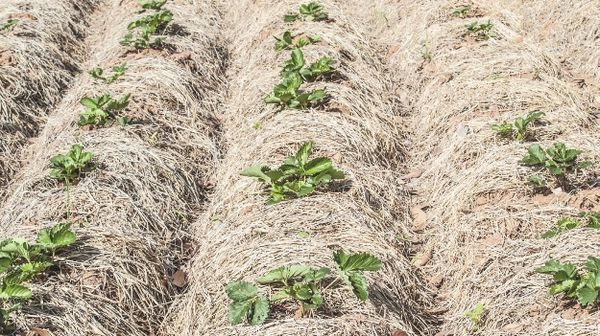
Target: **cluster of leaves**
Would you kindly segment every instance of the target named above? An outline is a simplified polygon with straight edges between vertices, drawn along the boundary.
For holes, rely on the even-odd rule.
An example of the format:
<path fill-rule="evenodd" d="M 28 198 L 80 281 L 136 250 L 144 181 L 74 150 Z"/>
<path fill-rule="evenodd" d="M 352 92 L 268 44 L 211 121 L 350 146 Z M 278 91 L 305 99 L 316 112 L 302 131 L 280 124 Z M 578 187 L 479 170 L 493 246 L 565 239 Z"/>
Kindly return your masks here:
<path fill-rule="evenodd" d="M 576 218 L 562 218 L 558 221 L 554 227 L 547 231 L 542 235 L 542 238 L 546 239 L 554 237 L 566 231 L 573 229 L 582 227 L 586 227 L 594 229 L 600 229 L 600 212 L 580 212 Z M 584 224 L 583 220 L 587 220 L 588 221 Z"/>
<path fill-rule="evenodd" d="M 586 263 L 586 272 L 582 274 L 576 270 L 576 266 L 570 263 L 563 264 L 556 260 L 550 260 L 545 262 L 544 266 L 537 268 L 536 272 L 544 274 L 548 274 L 553 276 L 553 282 L 549 289 L 549 293 L 553 295 L 563 293 L 569 298 L 575 299 L 583 306 L 587 306 L 598 301 L 600 290 L 600 259 L 589 256 Z"/>
<path fill-rule="evenodd" d="M 469 318 L 471 322 L 473 331 L 474 330 L 478 330 L 481 325 L 483 318 L 485 314 L 485 308 L 484 304 L 480 303 L 478 303 L 472 310 L 465 312 L 465 316 Z"/>
<path fill-rule="evenodd" d="M 144 12 L 147 10 L 151 10 L 160 11 L 165 4 L 166 4 L 167 0 L 138 0 L 139 5 L 144 9 L 140 12 Z"/>
<path fill-rule="evenodd" d="M 465 6 L 460 6 L 456 8 L 455 9 L 452 13 L 453 16 L 462 18 L 466 18 L 471 10 L 472 7 L 469 5 L 463 5 Z"/>
<path fill-rule="evenodd" d="M 0 24 L 0 31 L 7 30 L 8 30 L 17 25 L 19 21 L 20 20 L 14 19 L 8 19 L 5 24 Z"/>
<path fill-rule="evenodd" d="M 476 21 L 466 25 L 467 34 L 472 36 L 479 40 L 488 40 L 497 36 L 492 32 L 493 24 L 489 21 L 486 23 L 479 23 Z"/>
<path fill-rule="evenodd" d="M 289 13 L 284 16 L 284 22 L 292 22 L 297 20 L 302 19 L 306 21 L 322 21 L 328 19 L 328 13 L 324 10 L 323 6 L 315 2 L 311 2 L 307 4 L 300 5 L 298 13 Z"/>
<path fill-rule="evenodd" d="M 58 250 L 73 244 L 76 240 L 76 236 L 70 229 L 70 223 L 60 223 L 50 228 L 42 229 L 38 234 L 36 243 L 32 244 L 22 239 L 8 239 L 0 242 L 0 273 L 2 278 L 1 282 L 0 295 L 2 302 L 0 309 L 0 326 L 3 333 L 10 331 L 10 325 L 11 313 L 17 311 L 21 308 L 21 302 L 28 300 L 32 297 L 32 291 L 25 284 L 53 265 L 53 258 Z"/>
<path fill-rule="evenodd" d="M 80 113 L 79 125 L 83 126 L 86 125 L 95 125 L 97 126 L 105 124 L 109 119 L 113 119 L 123 126 L 128 124 L 132 121 L 128 117 L 120 116 L 119 112 L 123 110 L 128 106 L 130 94 L 128 94 L 118 99 L 114 99 L 110 94 L 94 97 L 85 97 L 80 100 L 80 102 L 86 109 Z"/>
<path fill-rule="evenodd" d="M 80 178 L 82 173 L 86 172 L 92 168 L 92 161 L 93 155 L 89 152 L 84 152 L 82 146 L 76 144 L 71 146 L 71 149 L 65 154 L 58 154 L 50 158 L 51 168 L 50 176 L 55 179 L 63 180 L 67 183 L 70 183 L 76 179 Z"/>
<path fill-rule="evenodd" d="M 111 84 L 124 75 L 124 74 L 127 69 L 127 64 L 126 63 L 119 65 L 112 67 L 112 75 L 109 77 L 105 77 L 103 69 L 99 67 L 93 68 L 89 73 L 94 79 L 100 80 L 108 84 Z"/>
<path fill-rule="evenodd" d="M 539 119 L 545 115 L 543 112 L 537 111 L 533 111 L 528 113 L 526 117 L 518 117 L 512 124 L 506 121 L 505 121 L 500 124 L 493 124 L 492 129 L 497 132 L 497 134 L 503 137 L 513 137 L 518 141 L 523 141 L 527 136 L 527 130 L 529 125 Z"/>
<path fill-rule="evenodd" d="M 119 43 L 124 46 L 132 46 L 137 49 L 146 49 L 155 46 L 161 45 L 164 39 L 161 37 L 156 37 L 158 31 L 165 27 L 168 23 L 172 21 L 173 15 L 171 11 L 167 10 L 161 10 L 154 14 L 143 17 L 130 23 L 127 28 L 130 31 Z M 154 1 L 149 3 L 148 8 L 151 8 L 151 4 L 163 1 Z M 134 32 L 132 31 L 138 28 L 138 31 Z M 159 8 L 163 8 L 161 4 Z"/>
<path fill-rule="evenodd" d="M 316 158 L 309 161 L 308 158 L 312 150 L 313 142 L 305 142 L 295 155 L 288 157 L 280 167 L 273 169 L 267 166 L 252 166 L 243 170 L 240 174 L 244 176 L 253 177 L 269 185 L 270 197 L 268 203 L 273 204 L 285 200 L 290 199 L 290 196 L 301 197 L 307 196 L 313 193 L 317 187 L 325 186 L 334 180 L 343 179 L 345 176 L 342 171 L 334 168 L 330 158 L 322 157 Z"/>
<path fill-rule="evenodd" d="M 534 144 L 529 146 L 527 155 L 522 160 L 522 164 L 546 169 L 549 173 L 564 182 L 565 174 L 577 169 L 587 169 L 591 167 L 592 163 L 588 161 L 578 161 L 578 156 L 583 152 L 580 150 L 567 148 L 565 144 L 558 142 L 551 147 L 545 150 L 538 144 Z M 539 175 L 533 175 L 529 177 L 529 182 L 537 187 L 544 187 L 546 183 L 543 177 Z"/>
<path fill-rule="evenodd" d="M 275 37 L 276 42 L 275 45 L 275 50 L 278 52 L 285 50 L 291 50 L 295 48 L 301 48 L 308 45 L 320 42 L 321 38 L 318 36 L 308 36 L 307 38 L 299 37 L 294 42 L 291 32 L 285 31 L 281 38 Z"/>
<path fill-rule="evenodd" d="M 334 259 L 338 266 L 337 278 L 331 276 L 331 269 L 324 267 L 316 267 L 304 265 L 292 265 L 280 267 L 270 271 L 257 279 L 258 284 L 267 285 L 277 290 L 269 299 L 258 293 L 258 288 L 252 283 L 241 281 L 233 282 L 227 285 L 226 292 L 231 301 L 229 315 L 229 321 L 233 326 L 247 320 L 252 325 L 258 325 L 264 323 L 268 315 L 272 303 L 288 300 L 294 301 L 299 307 L 299 311 L 303 317 L 308 312 L 317 309 L 323 305 L 324 301 L 321 293 L 323 289 L 325 280 L 330 280 L 330 284 L 340 280 L 351 287 L 354 293 L 362 302 L 368 298 L 368 284 L 364 275 L 364 271 L 379 271 L 382 265 L 379 259 L 367 253 L 346 254 L 342 249 L 334 253 Z"/>
<path fill-rule="evenodd" d="M 317 89 L 307 92 L 299 89 L 304 82 L 317 80 L 318 78 L 332 74 L 334 70 L 333 65 L 336 62 L 330 57 L 325 56 L 320 58 L 315 62 L 307 66 L 302 50 L 299 48 L 294 48 L 291 53 L 291 57 L 285 62 L 281 71 L 281 75 L 282 81 L 274 87 L 273 92 L 265 98 L 265 102 L 269 104 L 276 104 L 294 108 L 305 109 L 312 105 L 315 105 L 321 102 L 328 96 L 324 89 Z"/>

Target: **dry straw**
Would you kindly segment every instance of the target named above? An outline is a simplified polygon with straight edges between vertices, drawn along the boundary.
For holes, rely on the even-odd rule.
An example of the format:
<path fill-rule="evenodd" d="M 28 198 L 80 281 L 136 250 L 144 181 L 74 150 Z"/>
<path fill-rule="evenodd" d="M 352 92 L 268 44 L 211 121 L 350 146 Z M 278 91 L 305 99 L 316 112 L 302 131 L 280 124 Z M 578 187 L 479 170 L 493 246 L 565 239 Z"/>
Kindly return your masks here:
<path fill-rule="evenodd" d="M 388 84 L 380 60 L 364 38 L 366 27 L 344 15 L 347 4 L 321 1 L 335 21 L 286 25 L 282 21 L 282 14 L 297 8 L 300 1 L 276 3 L 268 2 L 239 2 L 236 6 L 225 9 L 226 26 L 232 28 L 223 33 L 231 40 L 230 96 L 223 110 L 224 129 L 228 150 L 216 174 L 217 185 L 206 214 L 192 226 L 200 244 L 190 274 L 190 289 L 172 308 L 171 318 L 165 322 L 166 333 L 178 335 L 385 335 L 398 330 L 419 335 L 434 322 L 427 310 L 433 298 L 408 259 L 406 244 L 395 239 L 398 234 L 411 234 L 406 222 L 407 194 L 400 184 L 398 168 L 403 160 L 402 131 L 396 124 L 396 106 L 385 91 Z M 272 268 L 297 263 L 333 267 L 332 254 L 336 248 L 373 253 L 384 261 L 383 271 L 368 275 L 371 286 L 369 301 L 361 304 L 347 289 L 335 288 L 326 293 L 326 307 L 308 319 L 295 320 L 291 311 L 274 313 L 263 327 L 229 326 L 227 321 L 228 301 L 224 291 L 225 283 L 236 280 L 253 280 Z M 314 83 L 313 87 L 326 87 L 333 99 L 324 108 L 307 111 L 281 110 L 264 104 L 263 99 L 278 80 L 278 67 L 289 55 L 288 51 L 277 55 L 273 49 L 273 35 L 281 35 L 287 28 L 293 32 L 321 36 L 323 43 L 303 48 L 307 60 L 311 62 L 326 54 L 337 59 L 341 79 Z M 239 175 L 240 170 L 252 164 L 278 164 L 306 140 L 314 140 L 318 155 L 333 156 L 336 165 L 348 172 L 348 180 L 333 191 L 271 206 L 265 206 L 266 196 L 259 183 Z M 297 237 L 300 231 L 309 232 L 309 239 Z M 251 127 L 257 122 L 261 126 L 257 129 Z"/>
<path fill-rule="evenodd" d="M 0 187 L 4 187 L 19 166 L 18 154 L 26 143 L 28 138 L 36 135 L 50 109 L 57 104 L 63 91 L 72 80 L 84 53 L 83 38 L 88 32 L 85 22 L 89 19 L 89 13 L 98 1 L 94 0 L 58 2 L 54 0 L 29 1 L 5 0 L 0 8 L 0 23 L 4 23 L 10 18 L 19 20 L 17 25 L 11 29 L 0 32 Z M 4 194 L 0 190 L 0 198 Z"/>
<path fill-rule="evenodd" d="M 534 129 L 535 139 L 546 147 L 557 140 L 584 150 L 584 159 L 599 162 L 597 111 L 598 56 L 597 45 L 599 19 L 597 2 L 589 1 L 559 2 L 537 1 L 519 4 L 515 1 L 486 2 L 476 1 L 471 5 L 479 17 L 462 19 L 451 16 L 453 9 L 464 3 L 450 1 L 393 4 L 403 11 L 389 16 L 400 18 L 396 25 L 380 28 L 398 34 L 389 52 L 391 68 L 398 68 L 397 79 L 411 93 L 404 99 L 414 113 L 405 120 L 411 130 L 413 156 L 408 164 L 423 169 L 422 177 L 411 182 L 419 196 L 414 202 L 427 204 L 428 228 L 424 236 L 434 248 L 433 259 L 423 269 L 430 277 L 443 279 L 440 296 L 447 299 L 442 305 L 447 312 L 440 331 L 464 335 L 474 331 L 464 312 L 483 302 L 487 310 L 477 331 L 483 335 L 589 335 L 597 331 L 598 312 L 568 307 L 547 293 L 548 277 L 534 273 L 534 269 L 550 258 L 573 262 L 581 266 L 588 255 L 598 255 L 598 232 L 580 229 L 551 240 L 539 239 L 540 234 L 550 228 L 562 216 L 574 215 L 580 210 L 599 210 L 597 180 L 593 174 L 581 174 L 573 180 L 579 187 L 567 194 L 545 197 L 536 196 L 524 183 L 531 170 L 519 165 L 528 145 L 499 139 L 490 128 L 491 124 L 525 115 L 534 109 L 546 112 L 545 123 Z M 477 43 L 464 36 L 464 25 L 476 21 L 493 23 L 497 38 Z M 431 54 L 431 62 L 422 58 L 425 42 Z M 392 9 L 391 3 L 378 3 L 383 8 Z M 578 77 L 577 72 L 583 72 L 585 78 Z"/>
<path fill-rule="evenodd" d="M 50 155 L 66 152 L 72 143 L 79 143 L 95 154 L 96 169 L 71 189 L 72 216 L 82 221 L 73 227 L 79 238 L 77 246 L 65 254 L 59 273 L 51 276 L 42 284 L 34 285 L 34 299 L 17 319 L 17 326 L 24 330 L 34 326 L 50 329 L 53 335 L 155 335 L 169 304 L 178 291 L 171 283 L 171 277 L 194 246 L 186 232 L 188 224 L 204 201 L 209 173 L 219 155 L 219 132 L 213 110 L 220 98 L 218 77 L 225 60 L 216 47 L 215 10 L 207 5 L 171 3 L 167 6 L 174 14 L 173 32 L 166 40 L 176 52 L 156 51 L 125 54 L 118 40 L 125 34 L 127 23 L 136 17 L 137 1 L 115 1 L 104 4 L 94 15 L 94 34 L 86 41 L 92 46 L 89 60 L 81 65 L 84 70 L 98 65 L 106 69 L 127 60 L 128 69 L 120 81 L 109 86 L 99 84 L 86 74 L 80 76 L 51 115 L 38 140 L 28 149 L 28 163 L 14 179 L 2 208 L 0 222 L 4 235 L 29 237 L 40 228 L 64 219 L 67 206 L 64 185 L 48 178 Z M 81 97 L 105 94 L 119 97 L 127 93 L 132 95 L 128 113 L 142 123 L 122 128 L 117 126 L 87 130 L 77 126 Z"/>

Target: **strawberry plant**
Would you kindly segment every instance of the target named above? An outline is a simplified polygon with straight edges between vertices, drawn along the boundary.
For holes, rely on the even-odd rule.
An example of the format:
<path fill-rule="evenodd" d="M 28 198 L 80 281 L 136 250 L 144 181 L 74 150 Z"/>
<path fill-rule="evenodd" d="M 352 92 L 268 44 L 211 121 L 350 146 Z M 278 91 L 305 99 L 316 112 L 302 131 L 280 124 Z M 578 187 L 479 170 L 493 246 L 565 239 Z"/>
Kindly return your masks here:
<path fill-rule="evenodd" d="M 162 10 L 160 12 L 150 15 L 144 17 L 130 23 L 127 28 L 130 31 L 140 28 L 137 32 L 129 32 L 119 43 L 124 46 L 132 46 L 136 49 L 146 49 L 155 46 L 161 45 L 163 41 L 163 38 L 157 37 L 152 40 L 151 37 L 157 34 L 159 30 L 162 30 L 168 23 L 172 21 L 173 14 L 168 10 Z"/>
<path fill-rule="evenodd" d="M 12 28 L 18 24 L 19 20 L 15 19 L 8 19 L 6 23 L 0 25 L 0 31 L 7 30 L 11 29 Z"/>
<path fill-rule="evenodd" d="M 229 312 L 229 322 L 233 325 L 239 324 L 244 320 L 249 320 L 250 325 L 258 325 L 264 323 L 267 317 L 269 309 L 269 302 L 264 296 L 259 294 L 256 286 L 248 282 L 236 281 L 227 285 L 226 290 L 227 295 L 232 301 Z"/>
<path fill-rule="evenodd" d="M 158 11 L 162 9 L 162 7 L 166 4 L 167 0 L 138 0 L 139 5 L 143 8 L 144 12 L 146 10 L 154 10 Z"/>
<path fill-rule="evenodd" d="M 91 163 L 93 154 L 89 152 L 84 152 L 82 146 L 76 144 L 71 146 L 71 149 L 65 154 L 58 154 L 50 158 L 51 168 L 50 176 L 55 179 L 63 180 L 68 184 L 81 177 L 82 173 L 86 172 L 92 168 Z"/>
<path fill-rule="evenodd" d="M 86 109 L 80 113 L 79 126 L 90 125 L 95 125 L 97 126 L 105 124 L 111 118 L 116 120 L 121 124 L 130 120 L 118 114 L 127 107 L 129 103 L 129 99 L 130 95 L 128 94 L 118 99 L 111 98 L 111 95 L 105 94 L 107 95 L 98 96 L 93 98 L 87 97 L 82 98 L 80 102 Z"/>
<path fill-rule="evenodd" d="M 307 4 L 300 5 L 298 13 L 291 13 L 284 15 L 284 22 L 292 22 L 297 20 L 301 18 L 306 21 L 322 21 L 328 19 L 328 13 L 324 11 L 324 7 L 316 2 L 311 2 Z"/>
<path fill-rule="evenodd" d="M 543 112 L 537 111 L 533 111 L 528 113 L 526 117 L 519 117 L 515 120 L 513 124 L 509 123 L 505 121 L 500 124 L 493 124 L 492 129 L 497 132 L 499 136 L 506 137 L 513 136 L 518 141 L 522 141 L 526 139 L 527 133 L 527 129 L 529 125 L 539 119 L 545 115 Z"/>
<path fill-rule="evenodd" d="M 294 43 L 291 33 L 287 31 L 283 33 L 282 38 L 274 37 L 276 40 L 275 46 L 275 50 L 278 52 L 285 50 L 291 50 L 295 48 L 301 48 L 310 44 L 313 44 L 321 41 L 321 38 L 318 36 L 309 36 L 306 38 L 301 37 L 296 39 Z"/>
<path fill-rule="evenodd" d="M 382 265 L 379 259 L 367 253 L 359 253 L 349 254 L 341 250 L 334 253 L 334 259 L 338 266 L 337 276 L 332 275 L 331 269 L 324 267 L 317 267 L 301 264 L 297 264 L 279 267 L 270 271 L 259 277 L 256 281 L 261 285 L 267 285 L 275 291 L 268 300 L 258 292 L 257 287 L 250 282 L 235 281 L 226 286 L 226 292 L 231 301 L 229 315 L 229 322 L 233 325 L 238 324 L 247 319 L 252 326 L 264 323 L 272 306 L 282 301 L 293 301 L 299 308 L 300 315 L 305 317 L 308 312 L 319 309 L 324 303 L 322 292 L 330 288 L 340 280 L 350 286 L 359 300 L 364 301 L 368 298 L 368 285 L 364 275 L 364 271 L 379 271 Z M 324 286 L 326 279 L 328 284 Z"/>
<path fill-rule="evenodd" d="M 564 293 L 568 298 L 575 299 L 583 306 L 587 306 L 596 303 L 598 299 L 600 291 L 600 259 L 589 256 L 586 263 L 586 272 L 581 274 L 577 269 L 575 265 L 568 263 L 563 264 L 556 260 L 550 260 L 545 262 L 544 266 L 537 268 L 535 271 L 539 273 L 552 275 L 554 282 L 550 285 L 549 294 L 554 295 Z"/>
<path fill-rule="evenodd" d="M 76 236 L 70 229 L 70 224 L 61 223 L 49 228 L 42 229 L 38 234 L 36 243 L 32 244 L 22 239 L 17 238 L 9 239 L 0 242 L 0 274 L 1 278 L 0 297 L 2 304 L 0 308 L 0 331 L 4 334 L 12 333 L 14 329 L 11 325 L 11 314 L 21 309 L 21 304 L 32 297 L 32 291 L 25 284 L 55 264 L 53 258 L 58 250 L 72 245 L 76 240 Z"/>
<path fill-rule="evenodd" d="M 476 21 L 466 25 L 466 34 L 475 37 L 476 40 L 489 40 L 490 38 L 494 38 L 497 36 L 491 31 L 493 28 L 493 24 L 489 21 L 486 23 L 479 23 Z"/>
<path fill-rule="evenodd" d="M 484 304 L 480 303 L 478 303 L 472 310 L 465 312 L 465 316 L 469 318 L 471 321 L 472 326 L 472 330 L 476 331 L 480 328 L 482 321 L 483 318 L 485 314 L 485 308 Z"/>
<path fill-rule="evenodd" d="M 523 165 L 537 167 L 544 169 L 545 168 L 551 175 L 555 176 L 561 185 L 565 186 L 566 182 L 565 175 L 570 172 L 580 169 L 586 169 L 591 167 L 592 163 L 588 161 L 579 161 L 578 158 L 582 151 L 578 149 L 573 149 L 567 148 L 565 144 L 557 142 L 551 147 L 545 150 L 538 144 L 534 144 L 529 146 L 527 155 L 521 161 Z M 534 175 L 534 179 L 530 178 L 529 180 L 532 184 L 539 176 Z"/>
<path fill-rule="evenodd" d="M 576 218 L 562 218 L 558 221 L 554 227 L 544 233 L 541 237 L 545 239 L 551 238 L 556 236 L 566 231 L 577 228 L 582 227 L 586 227 L 594 229 L 600 229 L 600 212 L 580 212 Z M 588 221 L 584 224 L 582 220 L 586 220 Z"/>
<path fill-rule="evenodd" d="M 244 176 L 253 177 L 269 185 L 270 198 L 268 203 L 272 204 L 289 199 L 293 196 L 298 197 L 304 197 L 313 193 L 316 188 L 328 185 L 331 181 L 341 179 L 345 177 L 343 172 L 333 167 L 331 159 L 324 157 L 315 158 L 309 161 L 308 158 L 312 150 L 313 142 L 305 142 L 295 155 L 287 158 L 281 166 L 275 169 L 265 166 L 252 166 L 243 170 L 240 174 Z"/>
<path fill-rule="evenodd" d="M 334 70 L 332 66 L 336 62 L 330 57 L 324 56 L 319 59 L 306 68 L 305 66 L 306 62 L 302 50 L 299 48 L 295 48 L 291 53 L 291 57 L 284 64 L 281 71 L 281 75 L 284 79 L 292 74 L 296 74 L 300 75 L 301 79 L 307 81 L 311 81 L 316 79 L 319 77 L 331 74 Z"/>
<path fill-rule="evenodd" d="M 298 109 L 306 109 L 310 106 L 316 106 L 326 98 L 328 93 L 323 89 L 317 89 L 307 92 L 300 90 L 302 82 L 300 75 L 296 74 L 291 74 L 283 79 L 281 83 L 275 86 L 272 93 L 264 99 L 265 103 L 270 104 L 276 104 Z"/>
<path fill-rule="evenodd" d="M 112 75 L 108 78 L 103 76 L 104 72 L 102 68 L 98 67 L 92 69 L 89 73 L 92 77 L 98 80 L 100 80 L 108 84 L 110 84 L 114 82 L 122 76 L 123 76 L 126 70 L 127 70 L 127 66 L 125 62 L 124 64 L 119 65 L 112 68 Z"/>
<path fill-rule="evenodd" d="M 464 6 L 460 6 L 455 9 L 452 13 L 452 15 L 458 17 L 462 18 L 466 18 L 468 14 L 471 10 L 471 6 L 470 5 L 466 5 Z"/>

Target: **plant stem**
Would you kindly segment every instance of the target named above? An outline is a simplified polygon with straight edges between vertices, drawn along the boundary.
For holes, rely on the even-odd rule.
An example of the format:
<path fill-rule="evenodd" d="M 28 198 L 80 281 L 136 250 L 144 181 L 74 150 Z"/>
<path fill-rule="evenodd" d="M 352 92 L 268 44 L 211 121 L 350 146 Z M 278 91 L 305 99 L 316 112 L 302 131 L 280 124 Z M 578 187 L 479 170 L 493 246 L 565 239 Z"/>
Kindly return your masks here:
<path fill-rule="evenodd" d="M 66 212 L 67 218 L 69 222 L 72 222 L 71 200 L 71 186 L 68 178 L 65 178 L 66 190 L 66 201 L 67 203 L 66 208 Z"/>

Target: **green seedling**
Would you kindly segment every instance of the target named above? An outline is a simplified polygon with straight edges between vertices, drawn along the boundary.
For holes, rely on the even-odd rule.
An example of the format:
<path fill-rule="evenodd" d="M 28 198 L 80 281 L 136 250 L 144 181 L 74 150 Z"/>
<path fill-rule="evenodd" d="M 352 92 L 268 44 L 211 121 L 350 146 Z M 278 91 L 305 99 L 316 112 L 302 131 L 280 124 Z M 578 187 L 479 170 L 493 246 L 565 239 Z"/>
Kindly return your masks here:
<path fill-rule="evenodd" d="M 566 231 L 582 227 L 586 227 L 594 229 L 600 229 L 600 212 L 581 212 L 578 214 L 578 218 L 562 218 L 558 221 L 554 227 L 544 233 L 541 237 L 545 239 L 551 238 L 556 236 Z M 588 221 L 584 224 L 583 220 L 587 220 Z"/>
<path fill-rule="evenodd" d="M 8 19 L 6 23 L 0 25 L 0 31 L 7 30 L 11 29 L 18 24 L 19 20 L 15 19 Z"/>
<path fill-rule="evenodd" d="M 229 312 L 229 321 L 231 325 L 236 325 L 247 319 L 251 325 L 258 325 L 264 323 L 268 315 L 269 309 L 269 302 L 264 296 L 259 294 L 256 286 L 248 282 L 236 281 L 227 285 L 226 290 L 227 295 L 232 301 Z"/>
<path fill-rule="evenodd" d="M 297 38 L 294 43 L 291 33 L 287 31 L 283 33 L 282 38 L 274 37 L 276 40 L 275 46 L 275 50 L 278 52 L 285 50 L 291 50 L 295 48 L 301 48 L 308 45 L 320 42 L 321 38 L 318 36 L 310 36 L 305 39 L 304 37 Z"/>
<path fill-rule="evenodd" d="M 478 330 L 481 325 L 483 317 L 485 314 L 485 308 L 484 304 L 480 303 L 478 303 L 472 310 L 465 312 L 465 316 L 469 318 L 471 321 L 473 330 Z"/>
<path fill-rule="evenodd" d="M 127 107 L 129 103 L 129 99 L 130 95 L 128 94 L 119 99 L 115 99 L 109 94 L 104 95 L 91 98 L 86 96 L 79 101 L 86 109 L 80 113 L 79 126 L 90 125 L 94 125 L 98 126 L 103 125 L 110 119 L 116 120 L 120 123 L 123 121 L 128 121 L 130 119 L 119 116 L 119 113 Z"/>
<path fill-rule="evenodd" d="M 82 146 L 76 144 L 71 146 L 71 149 L 65 154 L 58 154 L 50 158 L 51 168 L 50 176 L 55 179 L 63 180 L 68 184 L 81 177 L 82 174 L 92 168 L 91 164 L 93 156 L 92 152 L 84 152 Z"/>
<path fill-rule="evenodd" d="M 287 158 L 281 166 L 275 169 L 265 166 L 252 166 L 245 169 L 240 173 L 243 176 L 254 177 L 263 182 L 267 183 L 269 186 L 270 197 L 268 203 L 272 204 L 289 199 L 293 196 L 298 198 L 310 195 L 319 187 L 324 187 L 334 180 L 344 179 L 345 175 L 342 171 L 334 168 L 330 158 L 322 157 L 316 158 L 309 161 L 308 158 L 312 150 L 313 142 L 305 142 L 295 155 Z"/>
<path fill-rule="evenodd" d="M 339 268 L 339 273 L 344 282 L 351 286 L 353 292 L 361 301 L 365 301 L 368 297 L 368 285 L 364 273 L 366 271 L 374 272 L 380 270 L 382 266 L 382 262 L 376 257 L 366 253 L 347 254 L 342 249 L 334 253 L 334 258 Z"/>
<path fill-rule="evenodd" d="M 38 233 L 37 242 L 32 245 L 25 240 L 17 238 L 9 239 L 0 242 L 0 274 L 1 278 L 0 297 L 2 303 L 0 307 L 0 330 L 4 335 L 14 331 L 11 324 L 11 314 L 21 309 L 22 303 L 32 298 L 32 291 L 25 284 L 55 264 L 53 258 L 58 250 L 72 245 L 76 240 L 76 236 L 70 229 L 70 224 L 62 223 L 49 228 L 43 229 Z"/>
<path fill-rule="evenodd" d="M 546 181 L 543 176 L 535 174 L 534 175 L 530 175 L 528 178 L 528 184 L 529 184 L 537 188 L 545 188 L 547 185 Z"/>
<path fill-rule="evenodd" d="M 127 69 L 127 64 L 126 63 L 112 67 L 112 75 L 109 77 L 103 77 L 104 72 L 102 68 L 98 67 L 92 69 L 89 73 L 92 77 L 96 79 L 104 82 L 108 84 L 111 84 L 124 75 L 124 74 Z"/>
<path fill-rule="evenodd" d="M 166 4 L 167 0 L 138 0 L 139 5 L 145 10 L 154 10 L 158 11 L 162 9 L 162 7 Z"/>
<path fill-rule="evenodd" d="M 478 40 L 488 40 L 497 36 L 492 32 L 493 24 L 489 21 L 486 23 L 479 23 L 476 21 L 466 25 L 466 34 L 474 37 Z"/>
<path fill-rule="evenodd" d="M 302 317 L 307 312 L 311 310 L 318 309 L 324 302 L 321 293 L 321 287 L 322 280 L 332 271 L 326 267 L 319 268 L 303 265 L 292 265 L 275 269 L 258 278 L 257 282 L 264 285 L 268 284 L 279 289 L 271 298 L 272 303 L 288 299 L 293 300 L 299 304 Z"/>
<path fill-rule="evenodd" d="M 226 286 L 226 293 L 232 301 L 230 305 L 229 318 L 230 323 L 234 325 L 246 320 L 252 325 L 262 324 L 267 318 L 270 306 L 282 301 L 294 301 L 299 307 L 300 316 L 304 316 L 309 312 L 319 309 L 324 303 L 322 292 L 332 287 L 332 285 L 340 281 L 351 286 L 355 294 L 362 302 L 368 298 L 368 285 L 364 275 L 365 271 L 377 271 L 381 269 L 382 263 L 378 258 L 367 253 L 359 253 L 349 254 L 341 250 L 334 253 L 334 259 L 338 266 L 338 273 L 336 277 L 330 268 L 297 264 L 279 267 L 268 272 L 257 279 L 257 284 L 266 285 L 275 290 L 268 301 L 259 293 L 255 285 L 247 282 L 233 282 Z M 328 285 L 324 286 L 325 280 L 329 280 Z"/>
<path fill-rule="evenodd" d="M 533 111 L 528 113 L 526 117 L 519 117 L 514 121 L 514 125 L 505 121 L 500 124 L 494 124 L 490 127 L 499 135 L 503 137 L 507 137 L 512 136 L 518 141 L 523 141 L 527 136 L 527 129 L 529 125 L 539 119 L 545 115 L 543 112 L 537 111 Z"/>
<path fill-rule="evenodd" d="M 527 155 L 521 161 L 523 165 L 536 167 L 545 169 L 559 181 L 564 186 L 566 183 L 566 174 L 579 169 L 587 169 L 591 167 L 592 163 L 588 161 L 579 161 L 578 158 L 582 151 L 578 149 L 569 149 L 562 143 L 557 142 L 551 147 L 545 150 L 538 144 L 534 144 L 529 146 Z M 528 181 L 532 182 L 531 177 Z"/>
<path fill-rule="evenodd" d="M 305 67 L 306 63 L 303 52 L 299 47 L 292 50 L 290 59 L 285 61 L 281 71 L 281 75 L 284 79 L 294 74 L 297 74 L 301 77 L 302 81 L 312 81 L 323 76 L 329 75 L 334 72 L 333 64 L 336 62 L 330 57 L 326 56 L 322 57 L 307 67 Z"/>
<path fill-rule="evenodd" d="M 299 9 L 299 13 L 291 13 L 284 15 L 284 22 L 292 22 L 297 20 L 301 18 L 305 21 L 322 21 L 328 19 L 328 13 L 324 11 L 324 7 L 316 2 L 311 2 L 307 4 L 300 5 Z"/>
<path fill-rule="evenodd" d="M 156 37 L 152 40 L 151 38 L 157 34 L 165 25 L 172 21 L 173 15 L 171 11 L 167 10 L 163 10 L 155 14 L 146 16 L 130 23 L 127 28 L 130 32 L 138 28 L 138 31 L 128 33 L 120 42 L 121 45 L 126 46 L 132 46 L 136 49 L 145 49 L 162 44 L 164 38 Z"/>
<path fill-rule="evenodd" d="M 300 87 L 302 83 L 302 79 L 300 75 L 296 74 L 291 74 L 283 79 L 281 83 L 275 86 L 272 93 L 264 99 L 265 103 L 270 104 L 275 104 L 297 109 L 306 109 L 311 106 L 315 106 L 322 102 L 327 96 L 325 89 L 317 89 L 307 92 L 300 90 Z"/>
<path fill-rule="evenodd" d="M 600 291 L 600 259 L 589 256 L 586 263 L 586 273 L 580 274 L 577 270 L 575 265 L 569 263 L 563 264 L 556 260 L 550 260 L 545 263 L 543 267 L 539 267 L 535 271 L 539 273 L 552 275 L 554 280 L 549 289 L 549 294 L 554 295 L 564 293 L 568 298 L 575 299 L 583 306 L 587 306 L 596 303 L 598 299 Z"/>
<path fill-rule="evenodd" d="M 471 10 L 472 7 L 470 5 L 466 5 L 464 6 L 460 6 L 456 8 L 455 9 L 452 13 L 452 15 L 458 17 L 462 18 L 466 18 Z"/>

